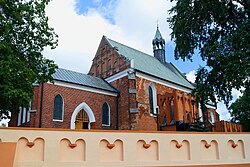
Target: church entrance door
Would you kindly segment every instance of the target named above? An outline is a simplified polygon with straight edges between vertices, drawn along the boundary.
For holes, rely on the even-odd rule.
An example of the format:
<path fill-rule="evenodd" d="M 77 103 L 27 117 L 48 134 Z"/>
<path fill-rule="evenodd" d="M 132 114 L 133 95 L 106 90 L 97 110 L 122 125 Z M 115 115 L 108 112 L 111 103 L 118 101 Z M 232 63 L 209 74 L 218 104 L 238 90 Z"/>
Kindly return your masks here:
<path fill-rule="evenodd" d="M 73 112 L 71 118 L 70 125 L 70 129 L 95 129 L 96 127 L 95 121 L 95 117 L 93 112 L 91 108 L 84 102 L 83 102 L 77 106 Z"/>
<path fill-rule="evenodd" d="M 88 115 L 84 110 L 83 108 L 82 110 L 80 110 L 76 117 L 75 125 L 75 129 L 89 129 L 89 119 Z"/>

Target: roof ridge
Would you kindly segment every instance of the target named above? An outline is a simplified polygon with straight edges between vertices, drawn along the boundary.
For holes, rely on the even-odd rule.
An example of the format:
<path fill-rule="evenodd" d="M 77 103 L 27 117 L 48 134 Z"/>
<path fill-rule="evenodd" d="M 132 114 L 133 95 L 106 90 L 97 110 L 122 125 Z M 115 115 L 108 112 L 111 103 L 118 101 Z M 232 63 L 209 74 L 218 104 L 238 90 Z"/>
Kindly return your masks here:
<path fill-rule="evenodd" d="M 121 43 L 109 38 L 105 36 L 104 37 L 106 38 L 110 45 L 113 45 L 111 44 L 110 44 L 109 40 L 110 40 L 124 46 L 131 49 L 144 54 L 150 57 L 157 59 L 158 58 L 156 58 L 152 55 L 146 53 L 137 49 L 133 48 L 132 47 Z M 124 54 L 123 56 L 125 56 Z"/>

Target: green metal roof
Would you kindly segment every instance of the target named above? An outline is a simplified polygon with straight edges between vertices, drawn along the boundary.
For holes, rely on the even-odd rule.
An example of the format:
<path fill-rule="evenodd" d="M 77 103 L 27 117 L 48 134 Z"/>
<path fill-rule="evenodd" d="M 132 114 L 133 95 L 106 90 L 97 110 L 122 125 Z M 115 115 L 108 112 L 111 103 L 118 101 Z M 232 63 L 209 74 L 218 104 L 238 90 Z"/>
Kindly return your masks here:
<path fill-rule="evenodd" d="M 86 74 L 81 73 L 68 70 L 60 68 L 56 70 L 56 71 L 52 76 L 54 80 L 62 81 L 64 82 L 76 84 L 99 89 L 109 91 L 118 93 L 119 92 L 104 80 L 98 77 L 94 77 Z"/>
<path fill-rule="evenodd" d="M 171 63 L 162 64 L 158 59 L 152 56 L 137 50 L 125 45 L 110 39 L 104 36 L 104 37 L 112 47 L 115 47 L 120 55 L 125 57 L 128 61 L 134 59 L 135 69 L 142 72 L 149 74 L 167 81 L 183 86 L 190 89 L 194 89 L 194 87 L 185 77 L 175 66 Z"/>

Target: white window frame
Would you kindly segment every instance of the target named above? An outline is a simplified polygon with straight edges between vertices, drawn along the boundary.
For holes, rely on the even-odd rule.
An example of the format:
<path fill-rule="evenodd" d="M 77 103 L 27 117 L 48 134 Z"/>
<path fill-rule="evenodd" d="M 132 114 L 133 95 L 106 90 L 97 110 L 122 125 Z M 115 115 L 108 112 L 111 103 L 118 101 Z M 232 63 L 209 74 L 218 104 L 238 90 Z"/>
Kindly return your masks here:
<path fill-rule="evenodd" d="M 18 119 L 17 126 L 20 126 L 21 124 L 21 117 L 22 111 L 22 107 L 19 107 Z"/>
<path fill-rule="evenodd" d="M 106 101 L 103 105 L 105 104 L 106 103 L 108 107 L 108 112 L 109 116 L 108 114 L 108 120 L 109 124 L 102 124 L 102 126 L 110 126 L 110 107 L 108 103 Z M 102 117 L 103 115 L 103 106 L 102 107 Z"/>
<path fill-rule="evenodd" d="M 148 87 L 148 96 L 149 94 L 149 87 L 153 88 L 152 89 L 153 103 L 153 113 L 154 114 L 150 113 L 151 116 L 155 116 L 156 113 L 157 115 L 157 107 L 158 109 L 157 102 L 157 95 L 155 85 L 153 82 L 151 82 Z M 150 111 L 150 106 L 149 109 Z"/>
<path fill-rule="evenodd" d="M 26 123 L 26 116 L 27 112 L 26 108 L 22 108 L 22 123 Z"/>
<path fill-rule="evenodd" d="M 56 122 L 63 122 L 64 118 L 64 99 L 62 95 L 60 94 L 56 94 L 56 96 L 54 97 L 53 106 L 53 121 Z M 54 119 L 54 108 L 55 106 L 54 105 L 55 97 L 58 95 L 61 96 L 62 100 L 62 104 L 63 102 L 62 107 L 62 119 Z"/>

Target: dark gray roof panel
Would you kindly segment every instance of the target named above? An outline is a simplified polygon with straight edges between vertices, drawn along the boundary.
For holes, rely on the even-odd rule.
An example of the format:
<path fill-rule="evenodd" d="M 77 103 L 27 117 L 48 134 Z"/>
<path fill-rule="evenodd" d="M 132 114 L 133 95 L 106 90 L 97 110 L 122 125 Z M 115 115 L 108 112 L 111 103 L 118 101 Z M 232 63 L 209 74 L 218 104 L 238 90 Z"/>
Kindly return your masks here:
<path fill-rule="evenodd" d="M 68 70 L 60 68 L 56 70 L 56 71 L 52 76 L 54 80 L 56 80 L 71 83 L 86 86 L 95 88 L 108 91 L 114 92 L 118 92 L 118 91 L 101 78 L 95 77 L 85 74 Z"/>
<path fill-rule="evenodd" d="M 193 89 L 194 88 L 192 84 L 181 74 L 179 70 L 170 63 L 163 64 L 156 58 L 152 56 L 132 48 L 115 41 L 111 40 L 104 36 L 105 38 L 112 47 L 116 47 L 117 48 L 117 52 L 122 56 L 124 56 L 127 60 L 131 60 L 134 59 L 135 69 L 149 74 L 171 82 L 183 86 L 187 88 Z"/>

